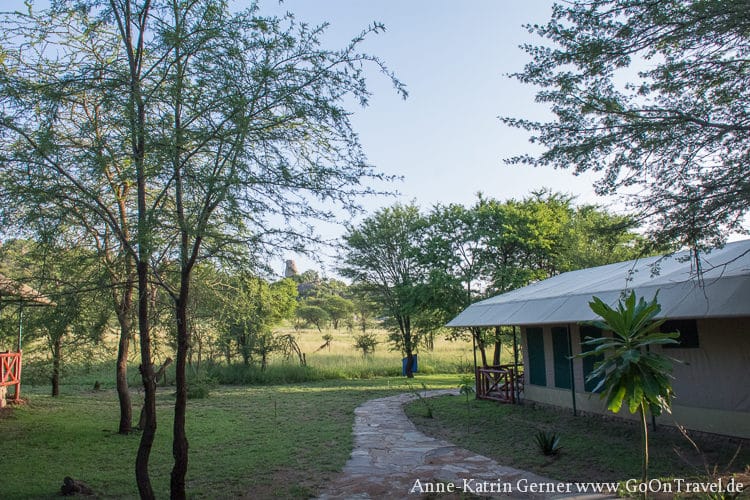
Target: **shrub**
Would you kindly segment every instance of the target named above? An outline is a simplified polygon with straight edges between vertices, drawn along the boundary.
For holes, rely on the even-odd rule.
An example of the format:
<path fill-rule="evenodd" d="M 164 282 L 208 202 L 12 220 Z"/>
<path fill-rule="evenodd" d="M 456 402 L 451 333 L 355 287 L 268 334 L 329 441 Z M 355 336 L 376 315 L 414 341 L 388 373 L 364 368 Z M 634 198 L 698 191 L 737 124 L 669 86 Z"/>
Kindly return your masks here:
<path fill-rule="evenodd" d="M 187 395 L 188 399 L 200 399 L 208 397 L 211 389 L 217 388 L 218 381 L 203 371 L 199 371 L 191 376 L 188 381 L 187 388 Z"/>
<path fill-rule="evenodd" d="M 370 333 L 363 333 L 355 336 L 355 348 L 362 351 L 364 356 L 373 353 L 378 342 L 374 334 Z"/>
<path fill-rule="evenodd" d="M 554 432 L 540 431 L 535 436 L 536 442 L 541 452 L 546 456 L 553 456 L 558 454 L 561 448 L 559 437 Z"/>

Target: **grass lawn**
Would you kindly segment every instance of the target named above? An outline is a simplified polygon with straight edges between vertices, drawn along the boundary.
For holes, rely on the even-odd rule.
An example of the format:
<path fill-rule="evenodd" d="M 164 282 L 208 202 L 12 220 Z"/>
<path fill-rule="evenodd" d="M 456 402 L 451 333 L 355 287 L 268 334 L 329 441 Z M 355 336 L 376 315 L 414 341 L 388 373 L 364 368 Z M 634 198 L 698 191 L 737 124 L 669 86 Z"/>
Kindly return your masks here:
<path fill-rule="evenodd" d="M 187 478 L 188 495 L 192 498 L 305 498 L 318 492 L 329 478 L 341 470 L 352 449 L 353 410 L 365 400 L 411 390 L 401 377 L 364 380 L 332 381 L 282 386 L 242 387 L 221 387 L 212 391 L 209 398 L 189 401 L 187 430 L 190 443 L 190 463 Z M 29 403 L 0 414 L 0 428 L 3 432 L 3 461 L 2 498 L 50 498 L 58 492 L 65 475 L 84 481 L 102 498 L 136 498 L 137 494 L 133 469 L 140 435 L 121 436 L 115 433 L 119 413 L 116 395 L 111 389 L 96 392 L 67 386 L 60 397 L 53 398 L 34 390 L 24 392 Z M 150 473 L 157 498 L 168 498 L 169 474 L 172 466 L 171 439 L 173 388 L 160 389 L 157 400 L 159 421 L 156 440 L 151 456 Z M 430 388 L 457 387 L 458 375 L 416 376 L 412 384 L 417 389 L 424 383 Z"/>
<path fill-rule="evenodd" d="M 447 396 L 430 400 L 434 418 L 427 418 L 424 403 L 417 402 L 407 405 L 406 412 L 419 429 L 429 435 L 442 438 L 463 447 L 494 459 L 502 464 L 531 471 L 555 479 L 572 482 L 624 481 L 631 478 L 640 478 L 641 450 L 640 432 L 635 423 L 596 416 L 574 416 L 568 411 L 530 405 L 508 405 L 472 399 L 470 403 L 469 426 L 467 432 L 467 411 L 465 397 Z M 692 449 L 686 439 L 673 429 L 662 426 L 650 434 L 650 477 L 694 477 L 706 474 L 701 459 Z M 718 465 L 718 471 L 723 473 L 737 450 L 738 443 L 728 439 L 704 435 L 696 439 L 711 467 Z M 542 455 L 535 441 L 535 435 L 539 430 L 554 431 L 560 438 L 562 449 L 558 456 L 552 458 Z M 750 447 L 745 442 L 731 468 L 733 472 L 744 472 L 750 463 Z M 743 474 L 744 484 L 750 484 L 750 475 Z M 675 450 L 679 451 L 685 458 L 680 458 Z"/>

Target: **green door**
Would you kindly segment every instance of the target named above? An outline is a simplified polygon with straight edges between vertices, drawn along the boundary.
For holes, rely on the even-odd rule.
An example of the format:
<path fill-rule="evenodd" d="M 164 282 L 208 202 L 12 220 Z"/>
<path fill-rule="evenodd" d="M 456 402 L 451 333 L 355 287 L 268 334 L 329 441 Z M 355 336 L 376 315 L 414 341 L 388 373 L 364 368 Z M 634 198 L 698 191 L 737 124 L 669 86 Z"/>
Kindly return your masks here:
<path fill-rule="evenodd" d="M 528 347 L 529 379 L 529 383 L 535 385 L 546 386 L 546 371 L 544 346 L 543 329 L 538 326 L 533 328 L 526 328 L 526 334 Z"/>
<path fill-rule="evenodd" d="M 553 344 L 553 357 L 555 381 L 555 387 L 567 389 L 571 389 L 571 373 L 570 358 L 568 335 L 568 327 L 554 327 L 551 329 Z"/>

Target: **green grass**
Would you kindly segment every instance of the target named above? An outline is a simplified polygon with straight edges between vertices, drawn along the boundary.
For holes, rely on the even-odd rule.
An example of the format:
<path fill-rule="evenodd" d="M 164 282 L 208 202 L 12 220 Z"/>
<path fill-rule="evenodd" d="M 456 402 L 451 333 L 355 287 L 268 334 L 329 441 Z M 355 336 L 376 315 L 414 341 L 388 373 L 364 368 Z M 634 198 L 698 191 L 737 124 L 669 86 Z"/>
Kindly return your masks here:
<path fill-rule="evenodd" d="M 496 460 L 501 464 L 535 472 L 546 477 L 572 482 L 605 481 L 621 481 L 641 476 L 641 441 L 639 428 L 632 422 L 594 416 L 574 416 L 566 410 L 528 405 L 507 405 L 486 401 L 474 400 L 470 401 L 469 428 L 467 432 L 467 414 L 465 397 L 435 397 L 431 402 L 434 418 L 426 418 L 422 406 L 417 402 L 406 405 L 406 412 L 420 430 L 429 435 L 439 437 Z M 706 473 L 701 460 L 683 437 L 674 429 L 662 427 L 650 435 L 650 477 L 695 477 Z M 697 440 L 711 467 L 717 464 L 719 472 L 723 472 L 737 450 L 738 442 L 715 436 L 703 436 Z M 561 452 L 556 456 L 550 457 L 543 455 L 535 441 L 535 435 L 540 431 L 553 431 L 560 437 Z M 750 446 L 744 446 L 733 463 L 732 472 L 743 472 L 750 462 Z M 679 457 L 675 450 L 679 450 L 685 459 Z"/>
<path fill-rule="evenodd" d="M 411 390 L 401 377 L 364 380 L 330 381 L 282 386 L 222 387 L 213 389 L 209 397 L 189 401 L 187 429 L 190 442 L 190 463 L 187 478 L 188 495 L 192 498 L 304 498 L 316 494 L 344 465 L 352 449 L 353 410 L 365 400 Z M 119 413 L 115 394 L 113 390 L 91 391 L 63 385 L 63 395 L 57 398 L 46 396 L 46 388 L 27 390 L 28 403 L 0 415 L 0 426 L 3 430 L 3 473 L 2 498 L 49 498 L 57 493 L 65 475 L 84 481 L 102 498 L 137 498 L 133 469 L 140 435 L 121 436 L 115 433 Z M 158 431 L 151 457 L 150 472 L 157 498 L 167 498 L 171 464 L 172 388 L 164 388 L 158 393 Z M 430 388 L 456 387 L 458 376 L 438 376 L 419 376 L 410 384 L 419 388 L 423 382 Z M 134 391 L 134 403 L 140 399 Z"/>

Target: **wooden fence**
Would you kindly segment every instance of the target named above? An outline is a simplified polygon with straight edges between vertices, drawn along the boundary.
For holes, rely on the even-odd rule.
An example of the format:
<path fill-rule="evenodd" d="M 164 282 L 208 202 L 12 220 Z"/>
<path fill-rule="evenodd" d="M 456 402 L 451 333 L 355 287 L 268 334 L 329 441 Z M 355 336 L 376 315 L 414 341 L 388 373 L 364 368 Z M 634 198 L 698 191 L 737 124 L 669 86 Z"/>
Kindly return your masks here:
<path fill-rule="evenodd" d="M 20 386 L 21 376 L 22 356 L 22 352 L 5 352 L 0 354 L 0 385 L 4 401 L 5 386 L 14 386 L 15 390 L 14 399 L 15 403 L 20 401 Z M 3 400 L 0 404 L 4 403 Z"/>
<path fill-rule="evenodd" d="M 493 400 L 507 403 L 517 403 L 523 391 L 523 380 L 522 365 L 499 365 L 495 366 L 477 368 L 477 399 L 484 399 Z"/>

